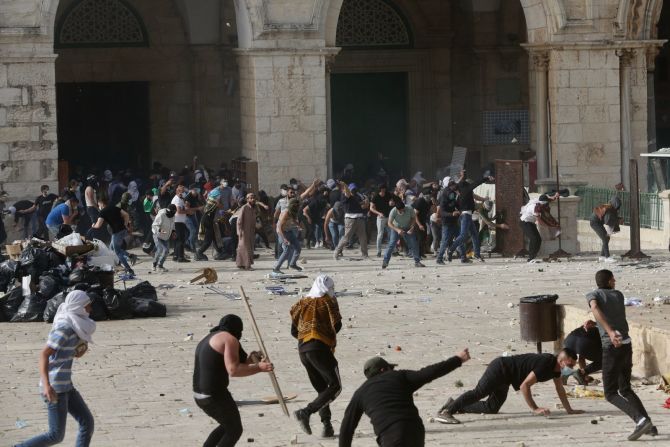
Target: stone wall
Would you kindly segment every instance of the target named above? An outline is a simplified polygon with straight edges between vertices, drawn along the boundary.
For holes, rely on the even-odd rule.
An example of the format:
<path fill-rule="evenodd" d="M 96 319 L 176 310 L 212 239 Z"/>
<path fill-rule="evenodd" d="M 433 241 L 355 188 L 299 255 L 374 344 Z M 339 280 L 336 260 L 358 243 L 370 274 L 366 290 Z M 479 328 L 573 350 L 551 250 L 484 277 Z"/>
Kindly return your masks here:
<path fill-rule="evenodd" d="M 333 52 L 314 50 L 278 50 L 239 50 L 241 112 L 242 116 L 242 155 L 259 162 L 259 188 L 273 193 L 278 191 L 280 184 L 293 177 L 308 180 L 314 178 L 326 179 L 327 173 L 326 65 Z"/>

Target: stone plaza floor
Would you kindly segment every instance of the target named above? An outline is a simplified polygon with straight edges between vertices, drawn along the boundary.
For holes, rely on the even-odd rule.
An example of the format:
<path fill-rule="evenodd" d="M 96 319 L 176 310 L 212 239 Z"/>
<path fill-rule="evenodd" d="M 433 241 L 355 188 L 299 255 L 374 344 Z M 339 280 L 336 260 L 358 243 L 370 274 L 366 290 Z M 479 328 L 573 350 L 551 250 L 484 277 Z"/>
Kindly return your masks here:
<path fill-rule="evenodd" d="M 553 410 L 549 417 L 532 416 L 520 393 L 511 392 L 499 415 L 460 415 L 461 425 L 447 426 L 429 421 L 446 399 L 473 387 L 488 363 L 498 355 L 535 352 L 535 345 L 520 340 L 519 307 L 508 305 L 529 294 L 558 293 L 560 303 L 587 307 L 583 295 L 594 288 L 593 275 L 600 268 L 610 268 L 618 279 L 617 286 L 628 297 L 639 297 L 649 304 L 656 295 L 670 295 L 667 273 L 670 263 L 667 252 L 650 253 L 653 259 L 641 265 L 598 264 L 593 256 L 581 256 L 568 261 L 530 265 L 521 260 L 492 258 L 481 264 L 436 266 L 433 258 L 426 259 L 426 268 L 416 269 L 408 258 L 394 257 L 388 269 L 382 272 L 380 259 L 360 260 L 360 251 L 347 251 L 341 261 L 334 261 L 330 250 L 303 250 L 305 274 L 310 277 L 283 286 L 288 290 L 308 288 L 319 271 L 333 276 L 338 291 L 361 292 L 363 296 L 344 296 L 338 299 L 343 320 L 337 351 L 343 385 L 341 396 L 331 405 L 336 432 L 351 394 L 365 380 L 361 369 L 366 359 L 380 353 L 403 369 L 416 369 L 451 356 L 464 347 L 469 347 L 473 359 L 452 373 L 421 388 L 414 399 L 426 426 L 426 446 L 465 445 L 556 446 L 570 444 L 609 446 L 622 444 L 633 427 L 632 421 L 605 400 L 571 399 L 573 408 L 587 410 L 585 415 L 569 415 L 555 406 L 559 402 L 551 382 L 532 387 L 536 402 Z M 232 262 L 165 263 L 170 273 L 150 274 L 148 257 L 140 252 L 141 263 L 136 266 L 138 277 L 155 285 L 174 284 L 175 288 L 159 292 L 159 299 L 169 307 L 167 318 L 100 322 L 89 352 L 74 364 L 74 382 L 94 414 L 96 425 L 92 446 L 200 446 L 215 423 L 197 408 L 190 392 L 195 345 L 224 314 L 237 313 L 246 322 L 242 343 L 248 352 L 258 348 L 241 301 L 233 301 L 187 282 L 205 266 L 216 268 L 219 277 L 218 288 L 236 293 L 240 285 L 245 286 L 284 394 L 299 394 L 288 406 L 291 413 L 316 397 L 298 357 L 296 342 L 291 336 L 288 310 L 298 297 L 267 294 L 272 252 L 263 249 L 253 272 L 238 271 Z M 0 324 L 0 445 L 8 446 L 42 432 L 47 426 L 46 412 L 38 394 L 38 356 L 50 328 L 48 324 Z M 238 445 L 261 446 L 289 446 L 296 435 L 298 446 L 337 446 L 337 441 L 318 438 L 321 429 L 318 414 L 312 417 L 313 436 L 303 435 L 294 419 L 286 419 L 278 405 L 251 404 L 239 407 L 245 431 Z M 636 390 L 662 435 L 657 438 L 643 437 L 639 445 L 670 445 L 670 411 L 661 406 L 669 396 L 650 385 L 636 384 Z M 249 378 L 232 378 L 230 389 L 235 399 L 255 400 L 274 394 L 267 374 L 259 374 Z M 668 329 L 670 305 L 627 309 L 629 319 Z M 369 419 L 363 415 L 353 444 L 357 446 L 376 446 Z M 77 423 L 70 417 L 64 445 L 73 445 Z M 544 343 L 544 351 L 552 351 L 552 343 Z"/>

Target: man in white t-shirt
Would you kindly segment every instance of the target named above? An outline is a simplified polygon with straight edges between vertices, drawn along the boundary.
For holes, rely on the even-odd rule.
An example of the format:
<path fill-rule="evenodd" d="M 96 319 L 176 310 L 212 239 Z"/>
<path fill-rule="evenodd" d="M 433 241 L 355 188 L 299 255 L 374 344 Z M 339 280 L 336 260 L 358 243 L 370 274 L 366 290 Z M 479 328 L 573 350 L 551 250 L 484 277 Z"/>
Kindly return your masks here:
<path fill-rule="evenodd" d="M 176 187 L 175 195 L 171 201 L 171 204 L 175 205 L 176 209 L 176 213 L 174 219 L 174 224 L 176 235 L 173 261 L 182 263 L 190 262 L 185 256 L 184 249 L 187 232 L 186 220 L 187 218 L 187 213 L 183 196 L 185 189 L 184 185 L 181 184 Z"/>

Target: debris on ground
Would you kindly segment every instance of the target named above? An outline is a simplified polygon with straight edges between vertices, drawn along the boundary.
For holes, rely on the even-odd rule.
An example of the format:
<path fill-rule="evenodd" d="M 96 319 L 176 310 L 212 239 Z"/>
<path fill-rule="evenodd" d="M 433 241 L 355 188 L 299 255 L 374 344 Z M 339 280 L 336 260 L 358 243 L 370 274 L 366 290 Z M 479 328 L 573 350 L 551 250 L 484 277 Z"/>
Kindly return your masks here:
<path fill-rule="evenodd" d="M 204 268 L 202 273 L 193 278 L 189 282 L 191 285 L 203 279 L 205 280 L 198 284 L 210 284 L 214 283 L 218 280 L 218 276 L 216 272 L 213 268 Z"/>

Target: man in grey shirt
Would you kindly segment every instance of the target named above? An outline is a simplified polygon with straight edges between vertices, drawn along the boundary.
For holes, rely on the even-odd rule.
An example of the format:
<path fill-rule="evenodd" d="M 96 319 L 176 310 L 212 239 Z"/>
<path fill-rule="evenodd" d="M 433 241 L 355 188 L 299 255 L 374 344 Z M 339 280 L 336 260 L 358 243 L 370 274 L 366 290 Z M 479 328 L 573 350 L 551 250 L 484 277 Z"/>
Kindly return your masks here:
<path fill-rule="evenodd" d="M 631 340 L 628 334 L 629 329 L 625 312 L 624 296 L 621 292 L 615 289 L 615 279 L 613 273 L 608 270 L 601 270 L 596 273 L 595 279 L 598 288 L 586 295 L 587 302 L 597 322 L 603 346 L 602 369 L 602 374 L 605 396 L 607 400 L 625 413 L 635 421 L 636 425 L 634 430 L 627 438 L 631 441 L 636 440 L 646 433 L 655 437 L 658 433 L 642 403 L 631 387 L 630 383 L 632 366 L 632 349 Z"/>

